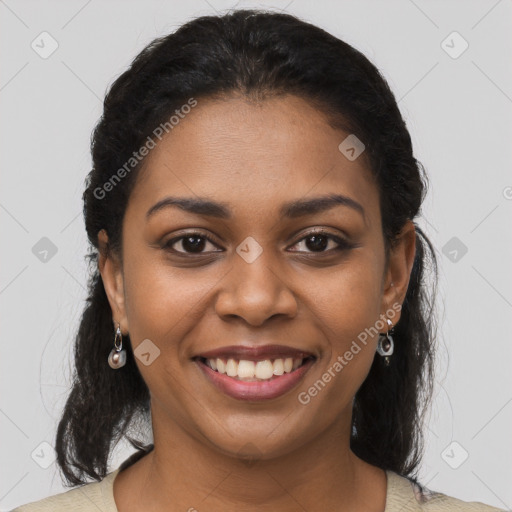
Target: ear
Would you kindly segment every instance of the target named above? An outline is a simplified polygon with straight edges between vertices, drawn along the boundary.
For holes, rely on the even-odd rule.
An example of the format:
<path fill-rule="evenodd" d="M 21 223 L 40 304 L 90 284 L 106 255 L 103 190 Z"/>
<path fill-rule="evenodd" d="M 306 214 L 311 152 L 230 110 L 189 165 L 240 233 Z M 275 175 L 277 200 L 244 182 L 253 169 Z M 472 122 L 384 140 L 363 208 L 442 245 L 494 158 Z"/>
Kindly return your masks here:
<path fill-rule="evenodd" d="M 397 324 L 401 315 L 401 306 L 404 302 L 408 287 L 415 256 L 416 246 L 416 233 L 414 223 L 410 220 L 408 220 L 397 237 L 396 241 L 390 249 L 389 262 L 384 276 L 381 309 L 382 313 L 381 318 L 388 318 L 392 321 L 393 326 Z M 389 311 L 394 311 L 394 316 L 390 318 Z"/>
<path fill-rule="evenodd" d="M 122 334 L 126 335 L 129 331 L 128 321 L 126 315 L 124 288 L 124 280 L 121 265 L 118 259 L 113 253 L 109 247 L 108 242 L 108 235 L 103 228 L 98 234 L 99 254 L 98 266 L 113 315 L 113 321 L 115 324 L 119 323 Z"/>

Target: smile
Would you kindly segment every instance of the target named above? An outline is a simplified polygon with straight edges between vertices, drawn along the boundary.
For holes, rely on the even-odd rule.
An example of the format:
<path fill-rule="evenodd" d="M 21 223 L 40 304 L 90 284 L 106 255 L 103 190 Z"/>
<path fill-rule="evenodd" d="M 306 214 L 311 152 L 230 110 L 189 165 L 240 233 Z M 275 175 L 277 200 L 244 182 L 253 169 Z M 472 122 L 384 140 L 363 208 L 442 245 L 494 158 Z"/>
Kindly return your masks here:
<path fill-rule="evenodd" d="M 198 357 L 194 359 L 197 364 L 210 383 L 229 396 L 242 400 L 266 400 L 278 397 L 293 389 L 301 380 L 317 359 L 312 356 L 301 358 L 282 358 L 259 360 L 224 358 L 210 358 Z"/>

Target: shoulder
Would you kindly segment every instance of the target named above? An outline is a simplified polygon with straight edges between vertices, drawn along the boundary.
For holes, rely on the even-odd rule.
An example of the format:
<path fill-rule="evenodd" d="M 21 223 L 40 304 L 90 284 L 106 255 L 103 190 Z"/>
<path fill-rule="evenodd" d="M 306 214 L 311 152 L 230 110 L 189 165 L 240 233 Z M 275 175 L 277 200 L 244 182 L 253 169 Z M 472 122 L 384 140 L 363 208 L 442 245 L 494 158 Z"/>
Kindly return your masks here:
<path fill-rule="evenodd" d="M 72 489 L 65 492 L 36 501 L 25 504 L 16 508 L 11 512 L 67 512 L 71 510 L 78 512 L 96 512 L 100 510 L 103 512 L 118 512 L 115 503 L 113 493 L 113 481 L 119 470 L 119 468 L 114 471 L 107 474 L 101 482 L 92 482 Z"/>
<path fill-rule="evenodd" d="M 425 488 L 422 490 L 410 480 L 391 471 L 387 471 L 388 484 L 386 505 L 385 512 L 396 512 L 400 511 L 421 512 L 448 512 L 452 511 L 463 512 L 502 512 L 503 510 L 478 502 L 467 502 L 448 496 L 444 494 L 431 491 Z"/>

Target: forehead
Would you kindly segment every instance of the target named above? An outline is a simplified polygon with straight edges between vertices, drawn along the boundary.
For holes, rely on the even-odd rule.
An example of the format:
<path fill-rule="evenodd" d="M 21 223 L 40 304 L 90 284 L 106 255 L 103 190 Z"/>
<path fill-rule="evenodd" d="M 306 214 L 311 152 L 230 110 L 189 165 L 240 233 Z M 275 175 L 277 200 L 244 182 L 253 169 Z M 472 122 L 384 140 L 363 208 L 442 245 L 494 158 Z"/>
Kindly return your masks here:
<path fill-rule="evenodd" d="M 210 197 L 231 205 L 234 213 L 252 214 L 264 211 L 278 210 L 282 203 L 301 197 L 314 196 L 327 193 L 342 193 L 365 205 L 368 216 L 378 215 L 378 193 L 364 154 L 354 160 L 349 160 L 338 147 L 351 133 L 331 127 L 324 115 L 303 99 L 293 96 L 282 96 L 267 99 L 257 103 L 242 97 L 232 97 L 220 100 L 198 99 L 197 104 L 188 114 L 182 114 L 171 130 L 158 141 L 147 157 L 129 201 L 129 209 L 148 209 L 167 195 Z"/>

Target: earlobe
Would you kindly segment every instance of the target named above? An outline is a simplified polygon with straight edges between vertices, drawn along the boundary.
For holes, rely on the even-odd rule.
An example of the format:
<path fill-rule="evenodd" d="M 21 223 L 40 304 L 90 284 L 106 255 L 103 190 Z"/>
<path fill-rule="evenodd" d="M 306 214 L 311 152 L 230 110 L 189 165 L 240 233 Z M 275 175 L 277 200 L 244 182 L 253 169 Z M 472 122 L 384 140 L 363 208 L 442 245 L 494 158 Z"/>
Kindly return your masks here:
<path fill-rule="evenodd" d="M 99 253 L 98 260 L 98 266 L 103 282 L 105 290 L 112 312 L 113 324 L 120 324 L 122 334 L 128 334 L 128 324 L 125 311 L 124 290 L 124 281 L 119 261 L 111 251 L 108 244 L 108 235 L 103 228 L 98 234 L 98 249 Z"/>

